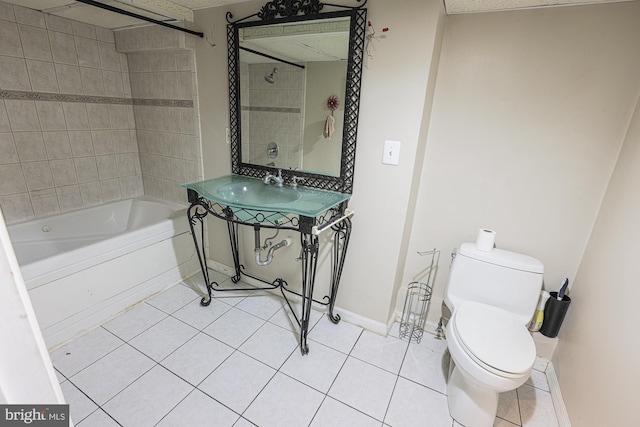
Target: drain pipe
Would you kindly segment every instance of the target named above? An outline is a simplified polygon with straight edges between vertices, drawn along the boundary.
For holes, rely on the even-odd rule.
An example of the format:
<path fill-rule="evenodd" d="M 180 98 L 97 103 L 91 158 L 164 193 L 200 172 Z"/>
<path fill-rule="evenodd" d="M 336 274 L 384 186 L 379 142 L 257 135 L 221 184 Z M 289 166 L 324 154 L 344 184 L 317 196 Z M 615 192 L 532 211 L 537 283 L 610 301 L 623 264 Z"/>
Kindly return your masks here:
<path fill-rule="evenodd" d="M 260 266 L 264 266 L 270 264 L 273 259 L 274 252 L 279 249 L 288 246 L 292 245 L 292 238 L 286 238 L 271 247 L 267 253 L 266 259 L 262 260 L 261 256 L 263 249 L 265 249 L 267 245 L 263 247 L 260 244 L 260 225 L 254 225 L 255 241 L 255 247 L 254 251 L 256 264 Z M 267 239 L 267 241 L 273 238 L 274 237 Z"/>

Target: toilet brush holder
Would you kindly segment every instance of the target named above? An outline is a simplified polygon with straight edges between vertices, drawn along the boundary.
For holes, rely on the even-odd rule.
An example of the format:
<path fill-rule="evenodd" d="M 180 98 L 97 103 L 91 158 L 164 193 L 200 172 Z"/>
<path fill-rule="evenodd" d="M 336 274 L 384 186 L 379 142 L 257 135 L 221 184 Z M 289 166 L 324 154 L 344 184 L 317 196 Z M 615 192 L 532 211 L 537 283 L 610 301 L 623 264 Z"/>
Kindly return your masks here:
<path fill-rule="evenodd" d="M 567 295 L 563 296 L 562 300 L 557 299 L 558 292 L 550 292 L 550 296 L 546 303 L 544 311 L 544 318 L 542 326 L 540 329 L 540 333 L 550 338 L 554 338 L 557 336 L 564 319 L 569 307 L 571 300 Z"/>

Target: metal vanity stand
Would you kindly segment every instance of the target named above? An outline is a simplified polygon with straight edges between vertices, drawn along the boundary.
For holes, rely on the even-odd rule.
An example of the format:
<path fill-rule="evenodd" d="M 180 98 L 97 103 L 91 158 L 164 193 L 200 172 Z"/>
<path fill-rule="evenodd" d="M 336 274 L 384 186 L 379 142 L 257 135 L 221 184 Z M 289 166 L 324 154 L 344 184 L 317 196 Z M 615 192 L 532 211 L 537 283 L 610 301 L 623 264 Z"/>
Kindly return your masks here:
<path fill-rule="evenodd" d="M 207 295 L 201 299 L 201 306 L 207 306 L 211 303 L 212 291 L 247 291 L 279 289 L 300 328 L 300 349 L 303 355 L 309 352 L 307 340 L 312 302 L 326 306 L 329 319 L 336 325 L 340 320 L 339 314 L 334 314 L 334 307 L 346 255 L 352 227 L 351 218 L 354 212 L 347 209 L 348 195 L 337 205 L 315 216 L 308 216 L 276 211 L 254 210 L 226 204 L 204 193 L 200 188 L 205 181 L 182 185 L 187 188 L 190 207 L 186 210 L 194 243 L 207 289 Z M 265 229 L 274 229 L 295 231 L 300 233 L 301 252 L 298 259 L 301 264 L 301 293 L 290 289 L 288 283 L 280 277 L 271 282 L 245 272 L 239 256 L 238 226 L 247 226 L 253 228 L 258 245 L 260 241 L 260 230 Z M 222 287 L 216 282 L 210 280 L 204 244 L 204 221 L 208 214 L 227 222 L 230 245 L 234 263 L 235 274 L 231 279 L 233 283 L 238 283 L 244 275 L 265 284 L 259 287 L 240 286 L 235 288 Z M 330 293 L 319 300 L 313 298 L 319 247 L 319 235 L 324 232 L 333 232 L 333 253 L 330 289 Z M 300 297 L 302 303 L 301 314 L 297 315 L 287 295 Z M 200 227 L 200 233 L 195 232 L 196 225 Z"/>

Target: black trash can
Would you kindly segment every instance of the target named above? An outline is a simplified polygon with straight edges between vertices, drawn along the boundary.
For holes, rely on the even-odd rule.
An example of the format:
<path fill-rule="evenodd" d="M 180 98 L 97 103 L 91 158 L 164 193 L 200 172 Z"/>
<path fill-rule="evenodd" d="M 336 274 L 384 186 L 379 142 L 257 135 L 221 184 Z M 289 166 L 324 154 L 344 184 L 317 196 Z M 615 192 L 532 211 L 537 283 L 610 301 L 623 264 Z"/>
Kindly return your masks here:
<path fill-rule="evenodd" d="M 571 301 L 570 297 L 564 295 L 561 301 L 557 299 L 558 292 L 550 292 L 550 296 L 545 305 L 543 323 L 539 332 L 548 337 L 553 338 L 557 336 Z"/>

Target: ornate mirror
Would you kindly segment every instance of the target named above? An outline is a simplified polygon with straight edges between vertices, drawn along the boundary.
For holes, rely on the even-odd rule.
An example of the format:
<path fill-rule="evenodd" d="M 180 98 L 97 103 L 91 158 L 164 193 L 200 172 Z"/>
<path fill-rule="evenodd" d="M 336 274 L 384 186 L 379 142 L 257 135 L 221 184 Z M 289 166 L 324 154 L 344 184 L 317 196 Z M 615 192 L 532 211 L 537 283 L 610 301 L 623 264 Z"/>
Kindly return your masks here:
<path fill-rule="evenodd" d="M 231 152 L 233 173 L 260 178 L 281 168 L 285 182 L 291 182 L 294 175 L 302 185 L 346 193 L 352 193 L 360 93 L 366 26 L 366 0 L 356 7 L 323 4 L 316 0 L 276 0 L 266 3 L 257 14 L 234 21 L 231 14 L 227 13 Z"/>

